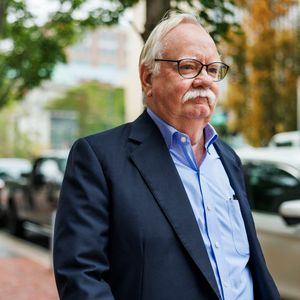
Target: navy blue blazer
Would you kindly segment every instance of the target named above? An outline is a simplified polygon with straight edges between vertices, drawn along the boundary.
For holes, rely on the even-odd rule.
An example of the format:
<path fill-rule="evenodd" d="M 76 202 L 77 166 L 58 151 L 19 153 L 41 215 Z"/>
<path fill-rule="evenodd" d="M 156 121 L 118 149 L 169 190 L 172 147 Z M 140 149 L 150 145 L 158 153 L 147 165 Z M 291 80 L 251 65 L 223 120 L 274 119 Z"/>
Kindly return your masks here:
<path fill-rule="evenodd" d="M 188 198 L 178 173 L 160 132 L 145 111 L 137 120 L 114 129 L 78 140 L 73 146 L 70 152 L 56 216 L 54 246 L 54 267 L 57 285 L 61 300 L 99 300 L 208 300 L 221 299 L 212 268 Z M 254 281 L 255 299 L 273 300 L 280 299 L 277 289 L 268 271 L 257 237 L 246 194 L 240 160 L 229 146 L 219 140 L 215 146 L 240 203 L 250 246 L 250 266 Z"/>

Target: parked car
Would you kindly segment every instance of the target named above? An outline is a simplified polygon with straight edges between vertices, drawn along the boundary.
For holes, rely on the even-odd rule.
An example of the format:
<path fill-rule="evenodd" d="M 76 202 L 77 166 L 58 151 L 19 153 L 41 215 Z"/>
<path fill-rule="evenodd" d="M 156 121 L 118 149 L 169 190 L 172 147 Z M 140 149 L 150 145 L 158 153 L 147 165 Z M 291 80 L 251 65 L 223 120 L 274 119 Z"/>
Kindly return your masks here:
<path fill-rule="evenodd" d="M 271 139 L 269 143 L 269 146 L 272 147 L 300 147 L 300 131 L 291 131 L 289 132 L 283 132 L 275 134 Z"/>
<path fill-rule="evenodd" d="M 21 179 L 10 181 L 9 186 L 10 191 L 9 204 L 7 208 L 7 227 L 12 234 L 19 236 L 23 235 L 25 229 L 37 230 L 41 233 L 50 237 L 52 230 L 52 223 L 53 213 L 56 209 L 61 185 L 65 169 L 67 159 L 68 151 L 53 151 L 36 158 L 33 162 L 32 170 L 28 173 L 23 173 Z"/>
<path fill-rule="evenodd" d="M 22 173 L 27 173 L 31 171 L 32 166 L 30 161 L 26 159 L 14 158 L 0 158 L 0 225 L 4 225 L 6 221 L 6 209 L 8 206 L 8 200 L 10 196 L 10 191 L 8 188 L 9 182 L 17 180 L 21 180 Z"/>
<path fill-rule="evenodd" d="M 16 179 L 20 178 L 21 174 L 26 172 L 30 172 L 32 166 L 30 161 L 26 159 L 16 158 L 0 158 L 0 178 L 4 180 L 14 178 L 12 179 Z"/>
<path fill-rule="evenodd" d="M 259 239 L 269 268 L 276 282 L 282 297 L 286 299 L 300 299 L 300 148 L 269 148 L 267 147 L 259 149 L 253 148 L 244 149 L 239 149 L 238 153 L 242 160 L 244 168 L 248 197 L 251 205 Z"/>

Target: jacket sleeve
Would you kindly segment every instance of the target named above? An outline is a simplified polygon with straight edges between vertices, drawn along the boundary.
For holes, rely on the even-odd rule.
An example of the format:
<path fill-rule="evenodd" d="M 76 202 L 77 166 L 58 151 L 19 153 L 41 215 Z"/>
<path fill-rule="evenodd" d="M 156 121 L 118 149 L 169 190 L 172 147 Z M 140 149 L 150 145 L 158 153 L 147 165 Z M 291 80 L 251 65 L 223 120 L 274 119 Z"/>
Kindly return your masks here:
<path fill-rule="evenodd" d="M 92 148 L 85 139 L 79 139 L 73 146 L 70 152 L 63 182 L 55 221 L 54 240 L 54 248 L 53 252 L 55 277 L 60 299 L 65 300 L 77 299 L 86 300 L 114 300 L 110 286 L 107 281 L 109 268 L 109 264 L 107 251 L 109 239 L 109 193 L 102 167 Z"/>

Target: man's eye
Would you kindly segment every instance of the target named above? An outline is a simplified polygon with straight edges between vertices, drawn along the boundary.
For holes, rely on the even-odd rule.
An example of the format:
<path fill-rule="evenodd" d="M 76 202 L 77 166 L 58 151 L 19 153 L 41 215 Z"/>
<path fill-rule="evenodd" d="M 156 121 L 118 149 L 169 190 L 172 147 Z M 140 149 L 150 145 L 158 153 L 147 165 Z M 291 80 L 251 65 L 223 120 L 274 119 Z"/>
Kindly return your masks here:
<path fill-rule="evenodd" d="M 181 70 L 195 70 L 196 68 L 197 67 L 193 64 L 187 63 L 183 64 L 181 64 L 180 67 Z"/>
<path fill-rule="evenodd" d="M 218 68 L 216 67 L 209 67 L 208 72 L 212 74 L 217 74 L 218 72 Z"/>

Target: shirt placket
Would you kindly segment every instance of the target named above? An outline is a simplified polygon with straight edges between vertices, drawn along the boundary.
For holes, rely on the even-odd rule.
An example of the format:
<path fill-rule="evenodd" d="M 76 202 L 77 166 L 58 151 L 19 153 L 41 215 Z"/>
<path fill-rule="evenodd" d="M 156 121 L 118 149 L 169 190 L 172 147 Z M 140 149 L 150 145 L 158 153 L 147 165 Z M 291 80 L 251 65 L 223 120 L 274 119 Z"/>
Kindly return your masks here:
<path fill-rule="evenodd" d="M 205 224 L 198 224 L 203 237 L 207 236 L 215 259 L 216 269 L 215 273 L 217 273 L 216 280 L 223 300 L 232 299 L 232 295 L 230 290 L 229 271 L 226 267 L 226 262 L 224 254 L 222 252 L 222 248 L 221 233 L 219 229 L 219 224 L 214 205 L 214 202 L 212 201 L 203 171 L 205 163 L 208 158 L 206 153 L 201 165 L 202 167 L 198 168 L 193 151 L 188 138 L 184 135 L 177 135 L 177 145 L 181 150 L 184 155 L 186 160 L 186 164 L 197 172 L 198 176 L 199 184 L 202 200 L 198 199 L 200 200 L 203 207 L 204 214 L 204 218 L 200 217 L 199 221 Z M 203 232 L 204 229 L 207 232 Z"/>
<path fill-rule="evenodd" d="M 202 202 L 205 218 L 207 234 L 210 244 L 215 260 L 218 276 L 216 277 L 223 299 L 233 299 L 230 286 L 231 286 L 229 270 L 227 267 L 227 262 L 224 255 L 224 251 L 222 251 L 223 245 L 221 237 L 221 233 L 219 229 L 219 223 L 215 208 L 215 205 L 212 198 L 207 185 L 205 175 L 203 171 L 205 162 L 204 161 L 199 170 L 199 183 L 201 191 L 202 197 Z"/>

